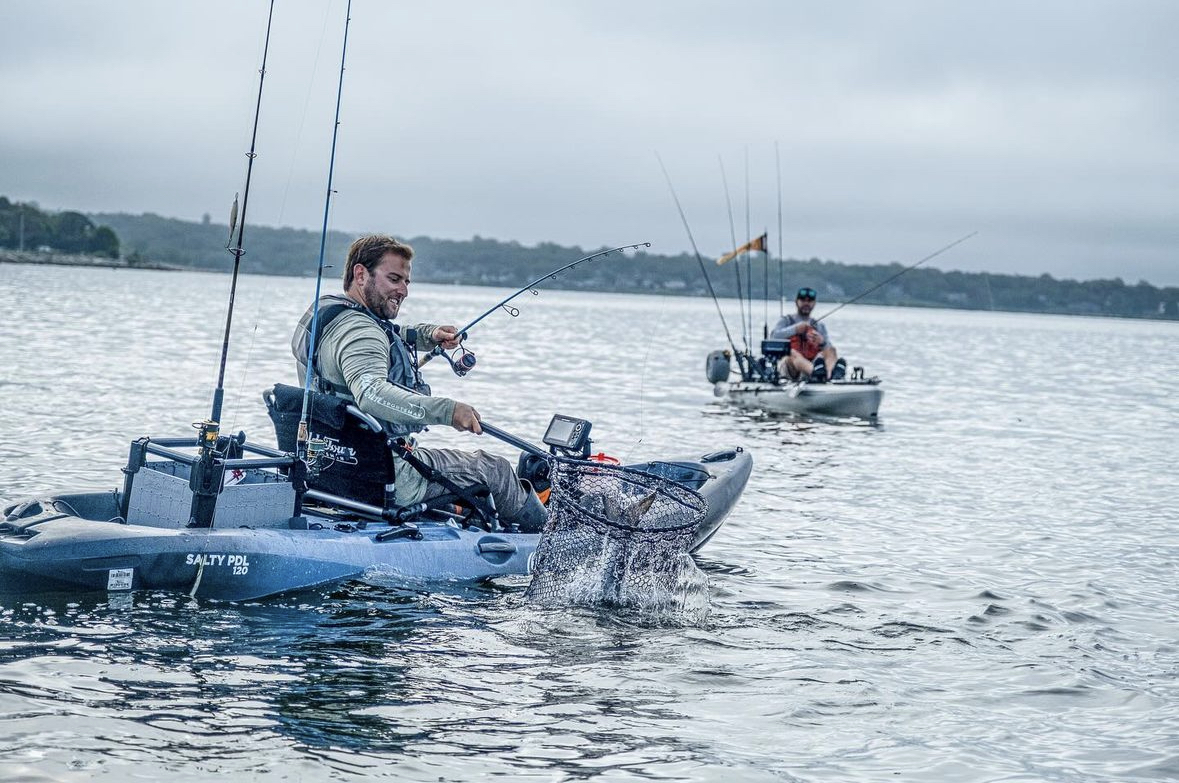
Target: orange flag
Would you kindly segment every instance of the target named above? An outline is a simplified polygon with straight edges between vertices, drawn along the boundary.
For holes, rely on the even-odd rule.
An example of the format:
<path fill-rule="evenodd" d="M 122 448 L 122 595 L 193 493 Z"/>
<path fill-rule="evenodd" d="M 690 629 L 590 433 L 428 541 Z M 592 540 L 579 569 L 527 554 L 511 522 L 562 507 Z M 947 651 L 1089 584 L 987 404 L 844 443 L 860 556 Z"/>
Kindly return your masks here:
<path fill-rule="evenodd" d="M 717 259 L 717 265 L 722 265 L 743 253 L 750 251 L 757 251 L 766 252 L 767 237 L 768 233 L 763 233 L 762 235 L 726 254 Z"/>

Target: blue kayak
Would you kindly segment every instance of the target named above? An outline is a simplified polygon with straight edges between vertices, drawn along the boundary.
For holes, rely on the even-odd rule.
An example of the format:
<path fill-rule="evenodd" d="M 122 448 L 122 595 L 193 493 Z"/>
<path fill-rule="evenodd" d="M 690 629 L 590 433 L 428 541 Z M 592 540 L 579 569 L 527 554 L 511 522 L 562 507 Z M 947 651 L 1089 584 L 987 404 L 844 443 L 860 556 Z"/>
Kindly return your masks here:
<path fill-rule="evenodd" d="M 128 473 L 122 489 L 56 494 L 15 503 L 0 512 L 0 593 L 20 593 L 161 590 L 220 600 L 252 600 L 359 577 L 370 571 L 410 585 L 441 581 L 473 581 L 528 573 L 540 535 L 481 528 L 437 511 L 406 521 L 381 516 L 381 509 L 310 491 L 298 499 L 292 483 L 277 466 L 290 462 L 291 456 L 265 447 L 245 443 L 246 457 L 227 461 L 226 482 L 219 494 L 212 527 L 189 527 L 192 498 L 187 469 L 193 461 L 173 448 L 182 441 L 137 442 L 148 456 L 163 456 Z M 682 484 L 703 496 L 708 508 L 695 533 L 691 550 L 696 551 L 716 532 L 743 492 L 753 464 L 749 454 L 737 447 L 685 459 L 646 462 L 627 467 Z"/>

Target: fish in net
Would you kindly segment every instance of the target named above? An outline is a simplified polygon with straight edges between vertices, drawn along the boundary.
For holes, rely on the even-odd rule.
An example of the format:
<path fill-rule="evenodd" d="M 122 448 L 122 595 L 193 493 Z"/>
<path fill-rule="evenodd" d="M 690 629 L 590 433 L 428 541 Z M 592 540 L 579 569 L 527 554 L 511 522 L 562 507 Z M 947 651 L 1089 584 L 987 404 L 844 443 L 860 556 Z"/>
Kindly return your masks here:
<path fill-rule="evenodd" d="M 606 606 L 658 612 L 687 610 L 702 599 L 707 603 L 708 580 L 695 564 L 689 553 L 696 530 L 707 512 L 707 503 L 699 493 L 668 479 L 621 466 L 555 458 L 548 518 L 531 567 L 533 576 L 525 598 L 542 606 Z"/>

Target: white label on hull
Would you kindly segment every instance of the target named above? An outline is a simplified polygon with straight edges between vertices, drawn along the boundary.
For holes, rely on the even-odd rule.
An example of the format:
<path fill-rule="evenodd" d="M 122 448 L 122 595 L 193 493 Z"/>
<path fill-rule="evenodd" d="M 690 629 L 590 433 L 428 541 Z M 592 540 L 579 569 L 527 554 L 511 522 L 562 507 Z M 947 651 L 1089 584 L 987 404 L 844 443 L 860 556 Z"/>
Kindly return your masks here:
<path fill-rule="evenodd" d="M 108 573 L 108 580 L 107 591 L 129 591 L 132 587 L 134 572 L 134 568 L 127 568 L 123 569 L 110 569 Z"/>

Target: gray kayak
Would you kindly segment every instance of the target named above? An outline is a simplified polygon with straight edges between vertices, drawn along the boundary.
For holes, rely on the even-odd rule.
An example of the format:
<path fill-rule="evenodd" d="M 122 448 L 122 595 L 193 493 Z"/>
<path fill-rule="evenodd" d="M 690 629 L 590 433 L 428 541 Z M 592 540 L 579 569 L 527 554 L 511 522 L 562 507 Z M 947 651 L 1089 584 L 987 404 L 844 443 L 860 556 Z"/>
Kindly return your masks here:
<path fill-rule="evenodd" d="M 0 511 L 0 593 L 22 593 L 160 590 L 219 600 L 252 600 L 359 577 L 372 570 L 409 585 L 442 581 L 475 581 L 510 575 L 528 575 L 540 536 L 463 525 L 444 515 L 429 515 L 403 522 L 365 513 L 362 504 L 340 505 L 333 496 L 310 492 L 298 503 L 293 485 L 275 466 L 292 457 L 265 447 L 244 444 L 253 455 L 226 464 L 234 483 L 222 487 L 212 527 L 188 527 L 192 497 L 185 462 L 170 448 L 146 449 L 166 459 L 144 462 L 122 489 L 55 494 L 15 503 Z M 682 459 L 645 462 L 628 467 L 675 481 L 700 493 L 707 503 L 707 512 L 697 528 L 691 549 L 697 550 L 715 534 L 743 492 L 752 468 L 751 456 L 738 447 Z"/>
<path fill-rule="evenodd" d="M 781 381 L 774 383 L 759 381 L 741 381 L 729 383 L 724 391 L 732 402 L 740 407 L 761 409 L 771 412 L 813 416 L 852 417 L 875 420 L 884 395 L 878 378 L 857 380 L 835 381 L 820 383 Z"/>

